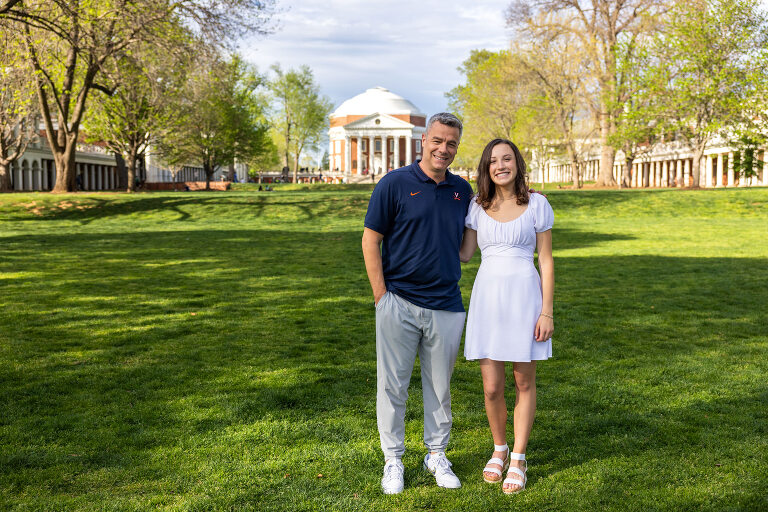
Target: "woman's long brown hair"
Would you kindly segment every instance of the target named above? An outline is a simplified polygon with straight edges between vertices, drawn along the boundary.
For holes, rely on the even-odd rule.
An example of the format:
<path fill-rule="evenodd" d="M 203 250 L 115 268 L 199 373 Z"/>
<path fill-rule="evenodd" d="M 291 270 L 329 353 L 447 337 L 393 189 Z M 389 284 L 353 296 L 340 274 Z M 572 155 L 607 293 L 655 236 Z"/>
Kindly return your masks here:
<path fill-rule="evenodd" d="M 494 147 L 500 144 L 505 144 L 511 147 L 515 156 L 515 161 L 517 170 L 514 185 L 514 190 L 517 200 L 518 205 L 528 204 L 529 200 L 528 188 L 525 162 L 521 153 L 515 144 L 509 140 L 498 138 L 489 142 L 484 149 L 477 170 L 477 185 L 478 189 L 477 202 L 485 209 L 489 208 L 495 196 L 496 187 L 490 177 L 490 164 L 492 151 Z"/>

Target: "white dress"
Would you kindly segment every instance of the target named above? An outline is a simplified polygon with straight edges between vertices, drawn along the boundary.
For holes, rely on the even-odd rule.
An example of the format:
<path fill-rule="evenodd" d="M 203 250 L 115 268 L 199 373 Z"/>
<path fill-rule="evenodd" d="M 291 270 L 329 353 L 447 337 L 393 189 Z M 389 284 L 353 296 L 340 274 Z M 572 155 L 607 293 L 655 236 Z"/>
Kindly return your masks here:
<path fill-rule="evenodd" d="M 482 259 L 472 290 L 468 315 L 465 340 L 465 357 L 469 360 L 488 358 L 499 361 L 527 362 L 548 359 L 552 354 L 551 339 L 541 343 L 535 340 L 534 330 L 542 309 L 542 293 L 540 276 L 533 262 L 536 245 L 536 233 L 551 229 L 554 221 L 554 213 L 546 198 L 540 194 L 532 193 L 527 208 L 518 219 L 502 223 L 491 218 L 473 197 L 465 222 L 466 227 L 476 230 L 478 245 L 481 251 Z"/>

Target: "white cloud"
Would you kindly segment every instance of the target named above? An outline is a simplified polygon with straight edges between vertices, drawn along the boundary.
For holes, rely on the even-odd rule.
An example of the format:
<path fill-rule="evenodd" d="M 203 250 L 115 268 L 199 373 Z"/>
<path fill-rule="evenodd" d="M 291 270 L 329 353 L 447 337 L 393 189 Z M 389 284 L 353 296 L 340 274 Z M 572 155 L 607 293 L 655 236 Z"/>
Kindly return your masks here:
<path fill-rule="evenodd" d="M 446 109 L 447 103 L 444 94 L 461 82 L 462 78 L 457 69 L 474 48 L 500 49 L 507 46 L 508 35 L 505 29 L 503 12 L 510 0 L 491 0 L 474 2 L 426 0 L 415 2 L 409 0 L 373 1 L 338 0 L 297 0 L 281 4 L 288 9 L 280 15 L 281 30 L 267 37 L 250 40 L 242 49 L 247 59 L 264 71 L 273 63 L 279 62 L 283 68 L 293 68 L 305 64 L 310 66 L 323 90 L 336 105 L 368 88 L 380 85 L 409 99 L 427 114 Z"/>

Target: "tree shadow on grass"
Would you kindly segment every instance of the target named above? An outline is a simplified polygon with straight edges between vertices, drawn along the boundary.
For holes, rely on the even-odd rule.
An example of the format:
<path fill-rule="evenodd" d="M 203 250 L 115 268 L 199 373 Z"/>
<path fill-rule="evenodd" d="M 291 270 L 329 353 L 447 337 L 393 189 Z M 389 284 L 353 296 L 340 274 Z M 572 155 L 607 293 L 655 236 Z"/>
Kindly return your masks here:
<path fill-rule="evenodd" d="M 108 469 L 139 472 L 128 478 L 143 482 L 147 474 L 171 475 L 179 469 L 148 455 L 186 445 L 193 453 L 209 443 L 224 451 L 223 432 L 245 432 L 279 452 L 294 442 L 313 440 L 319 445 L 375 438 L 373 398 L 375 394 L 374 314 L 359 248 L 360 231 L 334 233 L 334 243 L 317 243 L 318 234 L 259 230 L 196 231 L 4 237 L 0 255 L 0 271 L 9 275 L 0 280 L 0 338 L 4 363 L 0 368 L 0 425 L 7 448 L 0 457 L 0 478 L 13 489 L 29 485 L 19 474 L 56 472 L 54 487 L 64 493 L 76 490 L 78 476 Z M 743 431 L 766 405 L 766 387 L 757 376 L 766 374 L 768 327 L 761 309 L 768 301 L 768 260 L 645 256 L 558 258 L 555 358 L 539 366 L 540 408 L 530 448 L 537 466 L 531 485 L 596 459 L 647 457 L 656 449 L 667 455 L 685 453 L 702 458 L 718 439 L 721 453 L 731 455 L 743 445 Z M 481 424 L 454 429 L 458 444 L 485 428 L 477 366 L 460 358 L 454 378 L 454 417 L 475 417 Z M 592 246 L 615 239 L 613 235 L 560 230 L 557 239 L 570 248 Z M 283 420 L 298 427 L 280 439 L 258 432 Z M 454 461 L 461 472 L 474 472 L 476 449 Z M 467 297 L 477 267 L 467 266 L 461 283 Z M 751 482 L 742 489 L 749 500 L 765 488 Z M 418 391 L 409 405 L 412 420 L 419 419 Z M 420 388 L 419 367 L 415 368 L 411 388 Z M 645 484 L 655 489 L 664 483 L 652 476 Z M 713 415 L 718 421 L 704 421 L 699 413 Z"/>
<path fill-rule="evenodd" d="M 309 199 L 304 195 L 298 196 L 294 201 L 289 193 L 271 196 L 255 194 L 231 193 L 217 193 L 202 195 L 181 192 L 172 194 L 138 194 L 127 199 L 123 196 L 108 197 L 88 196 L 81 197 L 75 196 L 41 208 L 34 220 L 39 221 L 53 221 L 66 220 L 78 222 L 84 225 L 114 217 L 171 212 L 178 214 L 174 222 L 195 222 L 195 217 L 189 212 L 195 209 L 214 210 L 213 215 L 229 218 L 241 215 L 250 218 L 261 217 L 266 210 L 270 211 L 297 209 L 297 217 L 306 220 L 335 215 L 341 210 L 353 207 L 364 211 L 369 197 L 363 193 L 358 196 L 332 196 L 321 198 L 313 197 Z M 64 202 L 68 207 L 56 207 Z M 21 218 L 27 218 L 26 212 Z"/>

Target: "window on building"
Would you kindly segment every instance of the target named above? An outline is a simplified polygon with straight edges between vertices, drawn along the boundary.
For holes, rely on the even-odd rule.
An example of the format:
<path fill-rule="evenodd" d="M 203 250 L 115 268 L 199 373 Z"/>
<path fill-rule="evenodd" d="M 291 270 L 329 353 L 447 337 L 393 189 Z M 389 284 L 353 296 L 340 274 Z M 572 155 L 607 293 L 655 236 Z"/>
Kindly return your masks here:
<path fill-rule="evenodd" d="M 422 140 L 416 139 L 415 143 L 416 153 L 421 153 L 422 150 L 421 141 Z"/>
<path fill-rule="evenodd" d="M 366 139 L 362 139 L 362 151 L 366 151 L 368 150 L 367 145 L 368 147 L 368 140 Z"/>
<path fill-rule="evenodd" d="M 340 151 L 340 142 L 342 141 L 336 140 L 335 143 L 335 153 L 339 153 Z"/>
<path fill-rule="evenodd" d="M 394 139 L 390 139 L 388 142 L 389 151 L 390 153 L 394 152 Z"/>
<path fill-rule="evenodd" d="M 374 144 L 374 151 L 379 152 L 381 151 L 381 139 L 375 139 Z"/>

